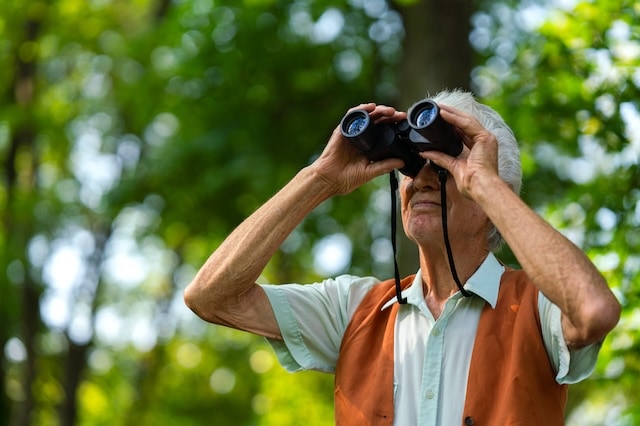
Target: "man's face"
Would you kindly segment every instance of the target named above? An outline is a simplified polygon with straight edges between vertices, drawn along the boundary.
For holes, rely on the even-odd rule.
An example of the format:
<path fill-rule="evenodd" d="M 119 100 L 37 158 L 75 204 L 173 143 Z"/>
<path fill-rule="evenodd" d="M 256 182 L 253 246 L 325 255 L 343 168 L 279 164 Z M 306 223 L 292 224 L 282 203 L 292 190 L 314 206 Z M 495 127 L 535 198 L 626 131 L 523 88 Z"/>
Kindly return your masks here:
<path fill-rule="evenodd" d="M 425 165 L 415 178 L 403 176 L 400 187 L 402 220 L 405 232 L 410 239 L 415 241 L 418 245 L 443 242 L 440 183 L 438 177 L 438 172 L 429 165 Z M 490 221 L 477 203 L 460 194 L 451 175 L 447 175 L 447 209 L 448 233 L 450 241 L 464 244 L 473 242 L 473 246 L 477 247 L 478 241 L 486 245 L 487 239 L 487 234 L 491 226 Z"/>

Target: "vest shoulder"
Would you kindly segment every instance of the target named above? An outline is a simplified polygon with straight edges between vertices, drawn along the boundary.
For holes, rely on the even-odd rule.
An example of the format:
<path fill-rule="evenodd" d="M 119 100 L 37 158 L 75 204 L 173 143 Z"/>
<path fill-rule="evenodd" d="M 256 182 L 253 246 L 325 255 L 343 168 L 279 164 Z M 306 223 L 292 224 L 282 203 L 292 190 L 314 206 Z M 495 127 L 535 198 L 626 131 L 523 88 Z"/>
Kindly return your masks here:
<path fill-rule="evenodd" d="M 504 272 L 501 277 L 500 288 L 501 286 L 501 291 L 505 289 L 518 289 L 517 291 L 537 291 L 537 287 L 533 283 L 529 277 L 524 270 L 520 269 L 506 268 Z"/>
<path fill-rule="evenodd" d="M 368 299 L 380 300 L 378 298 L 384 297 L 388 294 L 390 298 L 396 295 L 395 286 L 395 279 L 391 278 L 383 281 L 371 287 L 366 297 Z M 401 279 L 400 284 L 402 289 L 404 290 L 411 286 L 414 280 L 415 274 L 413 274 Z M 383 303 L 386 303 L 386 299 Z"/>

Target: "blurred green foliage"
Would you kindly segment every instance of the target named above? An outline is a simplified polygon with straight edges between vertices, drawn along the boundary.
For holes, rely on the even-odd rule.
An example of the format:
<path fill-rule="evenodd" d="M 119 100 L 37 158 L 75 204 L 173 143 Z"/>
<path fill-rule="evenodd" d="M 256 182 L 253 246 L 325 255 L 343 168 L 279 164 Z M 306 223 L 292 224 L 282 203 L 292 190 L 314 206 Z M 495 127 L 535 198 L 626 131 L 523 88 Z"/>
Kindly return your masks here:
<path fill-rule="evenodd" d="M 554 225 L 585 250 L 608 280 L 624 307 L 621 322 L 604 344 L 595 373 L 591 379 L 570 389 L 571 420 L 577 424 L 599 425 L 603 424 L 632 425 L 640 422 L 636 385 L 640 371 L 638 322 L 640 287 L 640 128 L 640 10 L 638 3 L 626 1 L 577 2 L 572 8 L 551 10 L 535 31 L 527 31 L 525 23 L 530 16 L 502 12 L 493 16 L 483 15 L 483 27 L 494 36 L 492 45 L 483 47 L 488 60 L 476 70 L 486 100 L 499 110 L 514 129 L 522 145 L 525 176 L 523 197 Z M 513 46 L 499 45 L 507 39 L 515 40 Z M 504 22 L 521 22 L 519 30 Z M 527 37 L 513 36 L 525 32 Z"/>
<path fill-rule="evenodd" d="M 0 233 L 0 345 L 2 349 L 0 424 L 17 425 L 288 425 L 332 424 L 332 377 L 314 372 L 286 374 L 263 339 L 202 323 L 183 306 L 181 292 L 195 271 L 229 231 L 317 155 L 346 108 L 364 101 L 393 102 L 401 85 L 395 72 L 401 61 L 404 29 L 398 15 L 386 1 L 169 0 L 61 0 L 53 2 L 19 0 L 3 4 L 0 16 L 0 157 L 4 166 L 0 189 L 1 224 Z M 478 55 L 471 79 L 476 94 L 503 114 L 521 142 L 525 175 L 523 198 L 586 251 L 608 279 L 624 306 L 622 323 L 605 342 L 594 377 L 571 389 L 572 423 L 632 425 L 640 422 L 640 402 L 634 389 L 640 369 L 638 329 L 640 278 L 639 94 L 640 8 L 634 2 L 597 0 L 559 7 L 533 2 L 479 4 L 470 38 Z M 346 197 L 325 202 L 291 236 L 263 274 L 264 282 L 311 282 L 328 273 L 391 275 L 386 179 L 379 180 Z M 335 268 L 318 263 L 320 243 L 337 234 L 351 238 L 348 265 Z"/>

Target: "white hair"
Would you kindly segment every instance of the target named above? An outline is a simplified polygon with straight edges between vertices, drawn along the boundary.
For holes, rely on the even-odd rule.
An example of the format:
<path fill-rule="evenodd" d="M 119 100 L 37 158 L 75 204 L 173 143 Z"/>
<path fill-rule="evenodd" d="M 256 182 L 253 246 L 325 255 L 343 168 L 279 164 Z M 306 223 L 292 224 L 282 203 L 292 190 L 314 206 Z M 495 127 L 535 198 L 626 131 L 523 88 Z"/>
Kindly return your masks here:
<path fill-rule="evenodd" d="M 481 123 L 484 128 L 495 136 L 498 142 L 498 174 L 518 196 L 519 195 L 522 182 L 522 172 L 518 144 L 512 130 L 495 110 L 477 101 L 472 93 L 458 89 L 450 91 L 446 90 L 428 98 L 439 104 L 448 105 L 472 115 Z M 496 228 L 493 225 L 488 235 L 488 242 L 490 250 L 495 251 L 502 245 L 503 240 Z"/>

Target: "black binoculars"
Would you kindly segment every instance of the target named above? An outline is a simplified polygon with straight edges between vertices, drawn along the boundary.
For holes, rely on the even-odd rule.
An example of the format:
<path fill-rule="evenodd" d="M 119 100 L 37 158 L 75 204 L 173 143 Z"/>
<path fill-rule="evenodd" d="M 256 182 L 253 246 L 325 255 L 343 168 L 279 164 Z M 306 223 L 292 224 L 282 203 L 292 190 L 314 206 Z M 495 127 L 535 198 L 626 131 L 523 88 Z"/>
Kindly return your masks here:
<path fill-rule="evenodd" d="M 363 110 L 355 110 L 345 115 L 341 121 L 340 128 L 344 137 L 350 142 L 371 161 L 378 161 L 389 158 L 398 158 L 403 160 L 405 164 L 399 171 L 405 175 L 415 177 L 424 165 L 426 161 L 417 152 L 433 150 L 443 152 L 455 157 L 462 153 L 463 143 L 453 126 L 441 118 L 439 106 L 433 100 L 423 100 L 414 104 L 407 113 L 407 119 L 396 123 L 375 123 L 371 120 L 368 112 Z"/>

